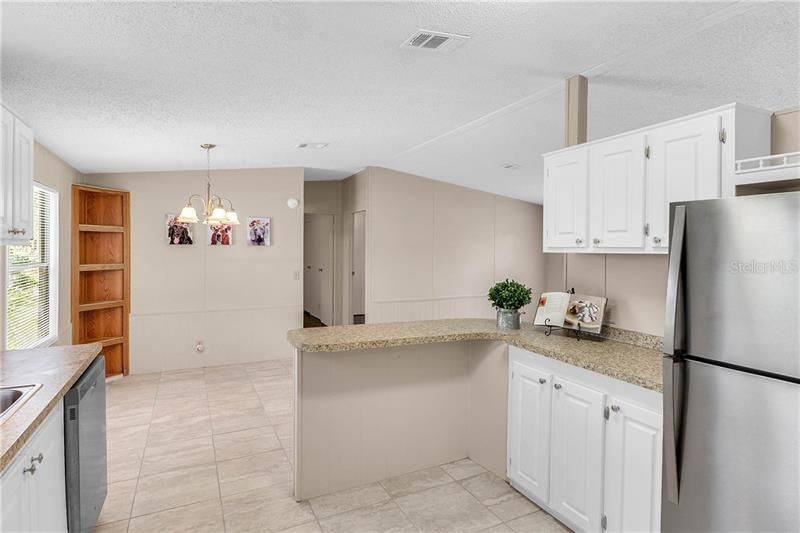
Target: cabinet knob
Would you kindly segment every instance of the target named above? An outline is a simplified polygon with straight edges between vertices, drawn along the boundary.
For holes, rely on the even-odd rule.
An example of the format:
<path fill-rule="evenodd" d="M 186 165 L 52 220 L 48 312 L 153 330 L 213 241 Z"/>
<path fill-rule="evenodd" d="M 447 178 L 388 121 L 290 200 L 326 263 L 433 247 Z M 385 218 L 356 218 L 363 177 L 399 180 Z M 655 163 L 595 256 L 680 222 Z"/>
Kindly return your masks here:
<path fill-rule="evenodd" d="M 32 466 L 23 469 L 23 474 L 25 473 L 29 473 L 32 475 L 34 475 L 37 468 L 35 464 L 30 465 Z"/>
<path fill-rule="evenodd" d="M 595 245 L 599 245 L 601 241 L 600 240 L 599 238 L 594 238 L 593 240 L 593 244 Z"/>
<path fill-rule="evenodd" d="M 538 380 L 540 384 L 544 384 L 546 383 L 546 379 L 544 378 L 539 378 L 539 380 Z"/>
<path fill-rule="evenodd" d="M 318 268 L 319 273 L 320 272 L 323 272 L 323 269 L 322 268 Z"/>
<path fill-rule="evenodd" d="M 656 236 L 653 237 L 653 242 L 656 244 L 660 244 L 662 240 L 660 237 Z"/>
<path fill-rule="evenodd" d="M 562 385 L 558 383 L 557 383 L 553 385 L 556 390 L 560 390 L 562 387 Z"/>
<path fill-rule="evenodd" d="M 41 464 L 44 458 L 43 453 L 40 452 L 38 456 L 34 457 L 31 457 L 31 463 L 37 462 Z"/>
<path fill-rule="evenodd" d="M 611 408 L 611 410 L 615 412 L 619 412 L 621 409 L 622 408 L 618 405 L 612 405 Z"/>
<path fill-rule="evenodd" d="M 576 238 L 575 241 L 576 245 L 581 245 L 583 242 L 584 241 L 580 238 Z"/>

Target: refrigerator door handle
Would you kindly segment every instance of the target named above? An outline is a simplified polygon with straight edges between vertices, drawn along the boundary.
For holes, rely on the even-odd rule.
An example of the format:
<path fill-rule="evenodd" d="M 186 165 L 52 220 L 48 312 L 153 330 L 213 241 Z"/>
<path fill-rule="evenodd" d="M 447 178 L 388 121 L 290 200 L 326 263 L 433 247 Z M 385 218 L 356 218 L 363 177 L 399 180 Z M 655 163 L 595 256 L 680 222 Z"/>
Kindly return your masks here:
<path fill-rule="evenodd" d="M 683 204 L 675 207 L 669 254 L 669 267 L 666 300 L 665 323 L 665 332 L 663 340 L 663 350 L 665 354 L 674 355 L 676 351 L 683 348 L 682 336 L 683 330 L 681 322 L 683 317 L 680 307 L 681 275 L 684 243 L 686 208 Z"/>
<path fill-rule="evenodd" d="M 663 437 L 665 481 L 665 488 L 668 501 L 677 505 L 679 500 L 679 467 L 678 450 L 680 421 L 678 419 L 681 409 L 680 403 L 682 398 L 682 373 L 684 361 L 665 356 L 663 360 L 663 400 L 664 404 L 663 421 L 664 433 Z"/>

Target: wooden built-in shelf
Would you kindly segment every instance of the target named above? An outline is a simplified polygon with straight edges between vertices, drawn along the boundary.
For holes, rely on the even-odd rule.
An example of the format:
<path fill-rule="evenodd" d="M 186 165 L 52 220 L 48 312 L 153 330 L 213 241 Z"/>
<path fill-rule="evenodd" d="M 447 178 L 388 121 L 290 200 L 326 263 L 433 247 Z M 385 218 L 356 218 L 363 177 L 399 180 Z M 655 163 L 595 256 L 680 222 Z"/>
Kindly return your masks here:
<path fill-rule="evenodd" d="M 107 263 L 105 264 L 85 264 L 79 265 L 79 271 L 83 272 L 94 271 L 101 271 L 124 270 L 126 265 L 122 263 Z"/>
<path fill-rule="evenodd" d="M 72 266 L 71 270 L 72 292 L 71 296 L 72 338 L 74 343 L 102 342 L 107 376 L 129 374 L 130 258 L 130 198 L 128 192 L 75 184 L 72 188 Z"/>
<path fill-rule="evenodd" d="M 105 309 L 123 306 L 125 302 L 121 300 L 117 301 L 108 301 L 84 304 L 79 305 L 78 311 L 81 312 L 91 311 Z"/>
<path fill-rule="evenodd" d="M 104 225 L 90 224 L 78 224 L 78 231 L 83 232 L 94 232 L 117 233 L 121 233 L 125 231 L 125 228 L 122 226 Z"/>
<path fill-rule="evenodd" d="M 90 339 L 83 342 L 88 344 L 97 342 L 101 343 L 103 347 L 107 347 L 116 345 L 121 344 L 125 341 L 125 337 L 104 337 L 106 338 Z"/>

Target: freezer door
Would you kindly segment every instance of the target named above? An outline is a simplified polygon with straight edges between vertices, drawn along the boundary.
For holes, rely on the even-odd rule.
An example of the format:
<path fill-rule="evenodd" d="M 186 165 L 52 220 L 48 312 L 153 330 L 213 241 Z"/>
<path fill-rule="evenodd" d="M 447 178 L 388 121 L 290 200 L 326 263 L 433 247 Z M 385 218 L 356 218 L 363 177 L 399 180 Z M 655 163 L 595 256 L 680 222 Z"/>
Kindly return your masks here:
<path fill-rule="evenodd" d="M 800 377 L 800 192 L 785 193 L 686 203 L 682 279 L 684 346 L 687 354 L 785 376 Z M 673 218 L 676 204 L 672 205 Z"/>
<path fill-rule="evenodd" d="M 678 473 L 677 504 L 670 501 L 675 492 L 669 488 L 667 450 L 671 443 L 665 438 L 661 528 L 663 532 L 753 531 L 800 532 L 800 384 L 783 381 L 689 360 L 682 363 L 682 385 L 673 391 L 682 396 L 682 415 L 675 438 Z M 665 389 L 664 427 L 668 424 L 666 403 L 673 400 Z"/>

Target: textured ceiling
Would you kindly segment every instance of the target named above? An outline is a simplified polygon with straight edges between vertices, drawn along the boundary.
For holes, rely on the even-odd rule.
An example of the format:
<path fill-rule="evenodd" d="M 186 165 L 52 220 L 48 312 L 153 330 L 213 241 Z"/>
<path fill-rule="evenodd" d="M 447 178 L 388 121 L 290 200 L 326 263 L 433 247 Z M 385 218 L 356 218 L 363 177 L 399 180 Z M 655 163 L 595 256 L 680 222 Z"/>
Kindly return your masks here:
<path fill-rule="evenodd" d="M 367 165 L 382 165 L 527 200 L 541 201 L 541 153 L 560 147 L 563 139 L 563 78 L 581 72 L 590 77 L 590 138 L 601 136 L 732 101 L 776 109 L 799 104 L 798 4 L 686 3 L 138 3 L 2 3 L 2 100 L 33 126 L 40 141 L 84 173 L 203 168 L 205 161 L 199 142 L 216 142 L 215 168 L 305 166 L 311 179 L 339 179 Z M 452 54 L 400 49 L 404 39 L 419 28 L 469 34 L 473 38 Z M 325 150 L 299 150 L 296 145 L 303 142 L 330 142 Z M 519 163 L 519 170 L 504 170 L 501 163 Z"/>

